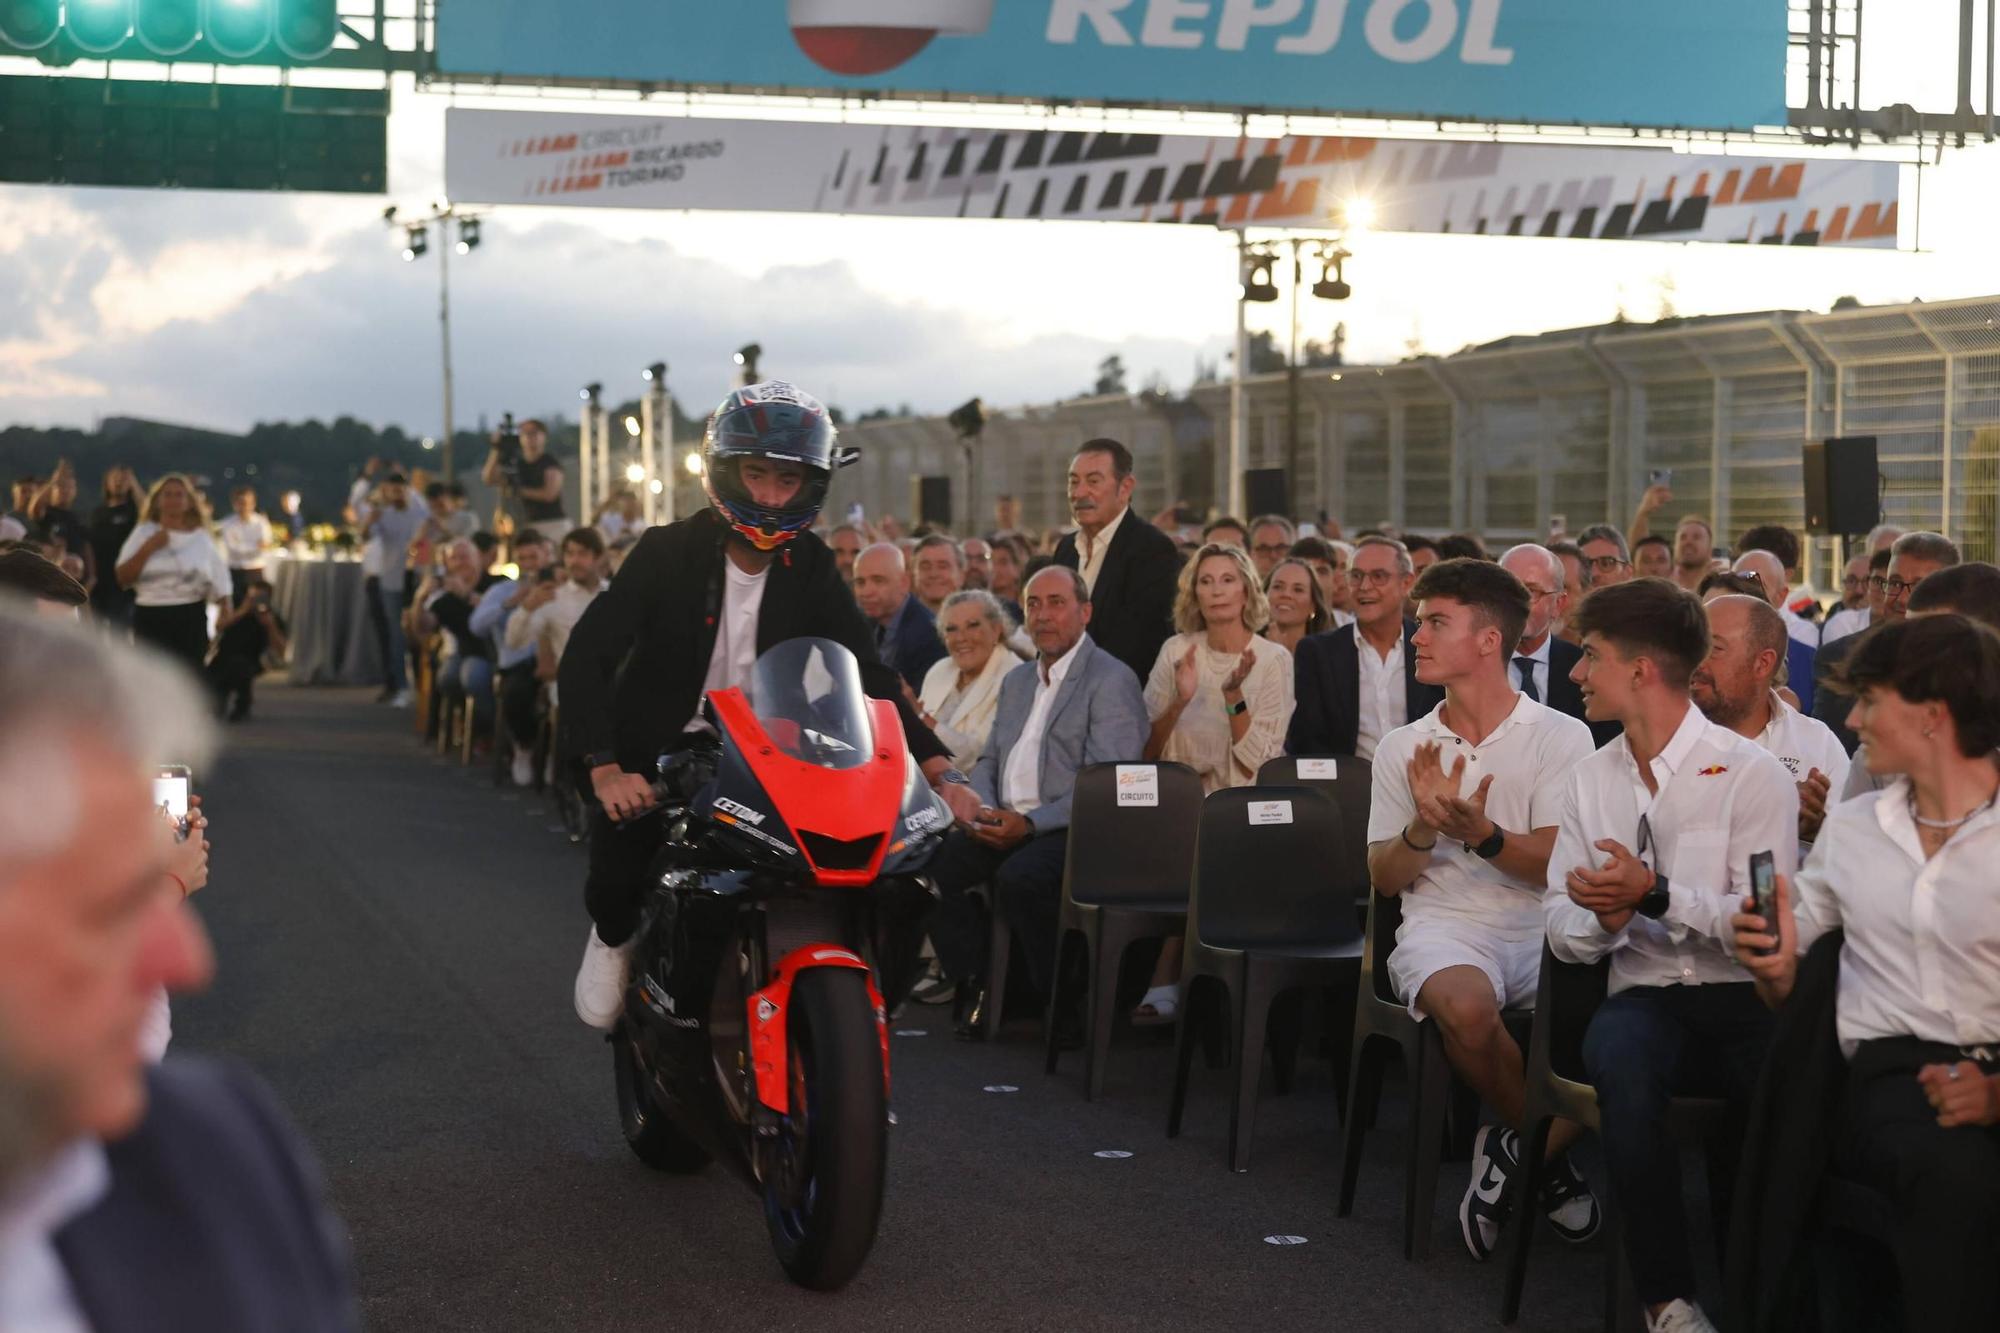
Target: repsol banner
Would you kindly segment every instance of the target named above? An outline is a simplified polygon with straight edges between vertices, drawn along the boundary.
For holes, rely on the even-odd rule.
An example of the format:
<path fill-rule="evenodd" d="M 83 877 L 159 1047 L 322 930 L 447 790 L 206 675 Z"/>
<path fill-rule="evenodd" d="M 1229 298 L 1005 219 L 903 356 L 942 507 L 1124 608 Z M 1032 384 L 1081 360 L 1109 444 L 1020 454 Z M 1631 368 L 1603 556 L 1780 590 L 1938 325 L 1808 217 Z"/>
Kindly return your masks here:
<path fill-rule="evenodd" d="M 464 203 L 831 213 L 889 216 L 1180 223 L 1212 226 L 1321 228 L 1362 217 L 1379 230 L 1600 239 L 1893 247 L 1898 239 L 1899 165 L 1853 157 L 1783 158 L 1680 153 L 1665 149 L 1302 135 L 1255 138 L 609 115 L 454 108 L 447 110 L 446 181 L 449 198 Z"/>
<path fill-rule="evenodd" d="M 1733 128 L 1784 124 L 1787 0 L 437 0 L 436 65 L 451 75 L 614 81 L 662 86 L 916 97 L 934 95 L 1491 121 Z"/>

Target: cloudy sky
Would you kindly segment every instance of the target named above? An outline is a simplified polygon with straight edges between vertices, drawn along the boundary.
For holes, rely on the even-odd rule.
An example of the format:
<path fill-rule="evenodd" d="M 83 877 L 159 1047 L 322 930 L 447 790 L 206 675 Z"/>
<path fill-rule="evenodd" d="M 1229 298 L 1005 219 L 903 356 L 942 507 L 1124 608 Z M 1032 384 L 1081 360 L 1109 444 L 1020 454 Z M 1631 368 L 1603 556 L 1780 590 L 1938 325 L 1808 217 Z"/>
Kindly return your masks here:
<path fill-rule="evenodd" d="M 703 405 L 727 390 L 735 346 L 760 341 L 768 373 L 787 375 L 851 411 L 906 402 L 936 411 L 978 394 L 999 405 L 1042 401 L 1084 390 L 1102 356 L 1120 352 L 1138 383 L 1154 373 L 1184 386 L 1198 358 L 1218 360 L 1231 344 L 1236 289 L 1232 241 L 1214 232 L 1117 224 L 929 221 L 519 208 L 492 216 L 479 251 L 452 264 L 458 420 L 570 410 L 584 381 L 636 395 L 639 366 L 664 357 L 682 400 Z M 230 429 L 269 419 L 347 414 L 430 433 L 440 426 L 435 256 L 403 264 L 374 197 L 248 195 L 0 186 L 0 424 L 90 424 L 103 415 L 138 415 Z M 1346 320 L 1351 360 L 1398 360 L 1412 342 L 1434 353 L 1516 333 L 1657 314 L 1665 290 L 1680 314 L 1775 308 L 1825 309 L 1842 294 L 1873 302 L 2000 293 L 1992 233 L 2000 208 L 2000 144 L 1951 152 L 1924 173 L 1920 252 L 1799 251 L 1621 242 L 1373 235 L 1355 247 L 1350 303 L 1304 303 L 1308 338 Z M 1956 8 L 1949 0 L 1903 0 L 1896 29 L 1870 27 L 1869 105 L 1908 100 L 1926 109 L 1949 109 Z M 391 201 L 420 208 L 440 189 L 446 97 L 399 90 L 391 128 Z M 1905 174 L 1904 244 L 1917 237 Z"/>

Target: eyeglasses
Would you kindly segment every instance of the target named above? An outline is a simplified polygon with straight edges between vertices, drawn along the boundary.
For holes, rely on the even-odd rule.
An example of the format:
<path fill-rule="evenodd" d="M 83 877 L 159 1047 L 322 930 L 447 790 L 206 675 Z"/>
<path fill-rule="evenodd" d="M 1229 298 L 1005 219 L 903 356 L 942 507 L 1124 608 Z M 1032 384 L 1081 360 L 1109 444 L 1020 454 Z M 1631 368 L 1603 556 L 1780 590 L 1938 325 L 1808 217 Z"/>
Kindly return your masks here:
<path fill-rule="evenodd" d="M 1907 582 L 1900 579 L 1893 578 L 1881 581 L 1880 587 L 1888 601 L 1897 601 L 1906 597 L 1918 585 L 1914 582 Z"/>
<path fill-rule="evenodd" d="M 1252 549 L 1254 554 L 1261 555 L 1282 556 L 1288 552 L 1290 547 L 1283 542 L 1274 544 L 1257 544 Z"/>
<path fill-rule="evenodd" d="M 1370 585 L 1379 588 L 1386 588 L 1399 577 L 1398 571 L 1377 569 L 1373 570 L 1351 569 L 1347 571 L 1347 579 L 1355 586 Z"/>
<path fill-rule="evenodd" d="M 1595 557 L 1585 557 L 1585 564 L 1594 570 L 1601 573 L 1608 573 L 1613 572 L 1622 567 L 1627 567 L 1630 562 L 1623 558 L 1613 555 L 1606 555 Z"/>
<path fill-rule="evenodd" d="M 1844 587 L 1849 588 L 1866 587 L 1872 582 L 1880 582 L 1859 576 L 1844 576 L 1842 581 Z"/>

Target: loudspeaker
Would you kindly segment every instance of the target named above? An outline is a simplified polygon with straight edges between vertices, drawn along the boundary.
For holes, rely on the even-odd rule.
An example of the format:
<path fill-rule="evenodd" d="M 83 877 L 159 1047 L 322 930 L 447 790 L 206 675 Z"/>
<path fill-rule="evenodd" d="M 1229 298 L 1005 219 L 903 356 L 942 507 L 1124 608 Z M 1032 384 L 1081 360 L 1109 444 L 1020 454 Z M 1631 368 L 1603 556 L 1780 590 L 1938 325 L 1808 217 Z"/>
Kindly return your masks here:
<path fill-rule="evenodd" d="M 1805 442 L 1802 459 L 1807 533 L 1818 535 L 1853 535 L 1866 533 L 1881 521 L 1877 436 L 1831 438 Z"/>
<path fill-rule="evenodd" d="M 1288 514 L 1290 506 L 1286 473 L 1283 468 L 1246 469 L 1244 490 L 1247 512 L 1239 517 L 1246 522 L 1255 517 L 1268 514 Z"/>
<path fill-rule="evenodd" d="M 952 521 L 951 506 L 951 479 L 947 476 L 911 476 L 913 526 L 926 524 L 942 528 L 949 527 Z"/>

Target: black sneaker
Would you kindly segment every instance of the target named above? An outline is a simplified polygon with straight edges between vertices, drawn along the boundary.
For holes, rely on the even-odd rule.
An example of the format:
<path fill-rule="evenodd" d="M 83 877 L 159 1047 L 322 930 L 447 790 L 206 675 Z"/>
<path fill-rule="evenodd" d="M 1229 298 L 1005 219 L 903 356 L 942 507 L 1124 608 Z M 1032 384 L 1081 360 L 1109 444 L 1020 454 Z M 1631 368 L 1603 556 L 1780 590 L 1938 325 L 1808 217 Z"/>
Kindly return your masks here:
<path fill-rule="evenodd" d="M 1567 1153 L 1562 1153 L 1550 1162 L 1539 1192 L 1539 1202 L 1551 1226 L 1566 1241 L 1572 1244 L 1582 1244 L 1594 1237 L 1601 1226 L 1601 1213 L 1594 1195 L 1575 1168 Z"/>
<path fill-rule="evenodd" d="M 956 996 L 957 986 L 953 979 L 945 976 L 934 963 L 931 968 L 910 992 L 910 999 L 924 1005 L 940 1005 L 952 1002 Z"/>
<path fill-rule="evenodd" d="M 1513 1131 L 1492 1125 L 1481 1127 L 1475 1140 L 1470 1180 L 1459 1210 L 1462 1237 L 1473 1259 L 1483 1262 L 1489 1258 L 1499 1240 L 1512 1202 L 1507 1188 L 1520 1163 L 1518 1138 Z"/>

